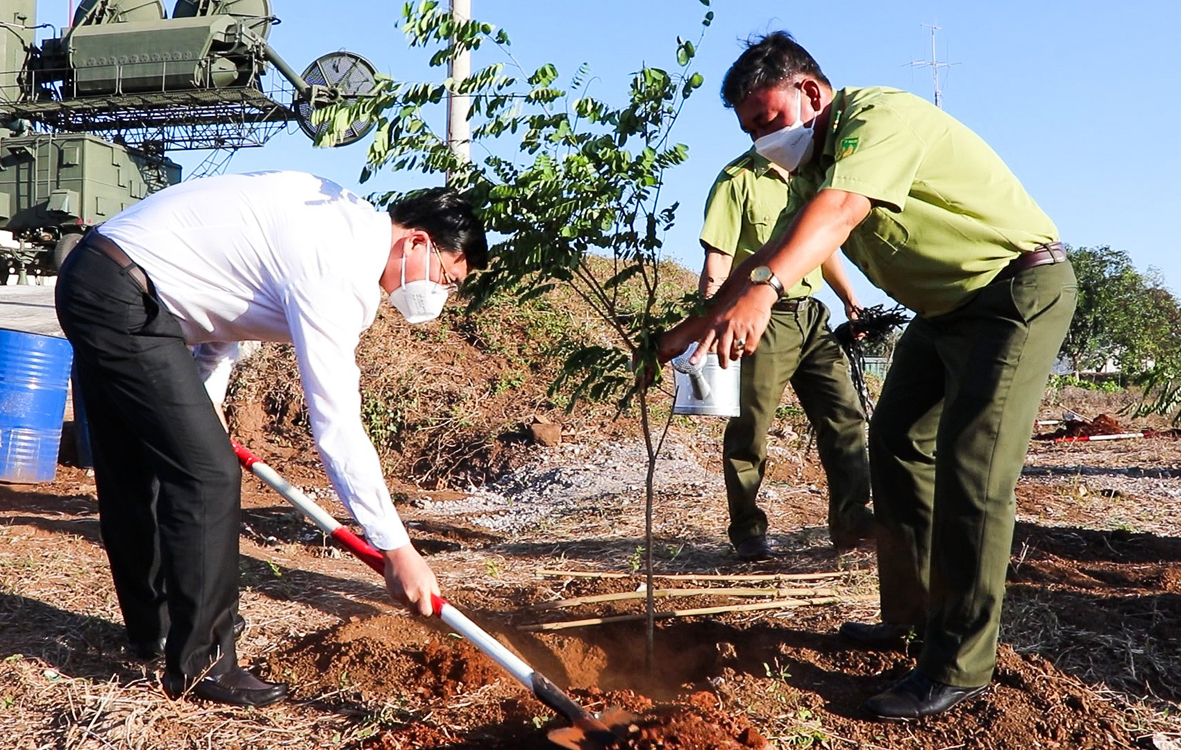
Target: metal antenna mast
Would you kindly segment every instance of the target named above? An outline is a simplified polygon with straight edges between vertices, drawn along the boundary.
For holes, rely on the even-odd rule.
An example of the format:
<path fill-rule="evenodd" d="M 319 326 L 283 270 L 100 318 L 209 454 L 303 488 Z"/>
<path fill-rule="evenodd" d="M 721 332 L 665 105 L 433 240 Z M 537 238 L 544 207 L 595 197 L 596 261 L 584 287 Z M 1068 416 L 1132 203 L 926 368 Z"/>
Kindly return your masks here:
<path fill-rule="evenodd" d="M 466 94 L 458 94 L 453 91 L 448 95 L 448 116 L 447 139 L 452 151 L 465 161 L 470 161 L 471 132 L 468 119 L 470 108 L 470 96 Z M 464 50 L 451 59 L 449 67 L 450 76 L 454 85 L 470 76 L 470 51 Z M 456 22 L 465 22 L 471 19 L 471 0 L 450 0 L 451 14 Z"/>
<path fill-rule="evenodd" d="M 940 62 L 937 57 L 936 46 L 936 33 L 943 28 L 933 24 L 922 24 L 923 28 L 930 29 L 931 37 L 931 61 L 919 60 L 910 62 L 912 67 L 930 67 L 932 70 L 934 90 L 934 102 L 937 107 L 942 108 L 942 93 L 940 79 L 940 69 L 949 67 L 959 63 Z"/>

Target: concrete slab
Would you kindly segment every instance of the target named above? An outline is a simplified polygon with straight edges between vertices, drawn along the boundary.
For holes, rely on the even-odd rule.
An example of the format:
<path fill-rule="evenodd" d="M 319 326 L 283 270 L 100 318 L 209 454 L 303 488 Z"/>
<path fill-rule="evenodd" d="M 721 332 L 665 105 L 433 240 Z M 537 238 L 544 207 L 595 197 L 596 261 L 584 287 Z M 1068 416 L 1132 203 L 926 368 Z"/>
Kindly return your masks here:
<path fill-rule="evenodd" d="M 55 288 L 52 283 L 56 279 L 48 279 L 46 285 L 0 285 L 0 328 L 60 337 L 65 337 L 58 322 L 54 305 L 54 294 Z"/>

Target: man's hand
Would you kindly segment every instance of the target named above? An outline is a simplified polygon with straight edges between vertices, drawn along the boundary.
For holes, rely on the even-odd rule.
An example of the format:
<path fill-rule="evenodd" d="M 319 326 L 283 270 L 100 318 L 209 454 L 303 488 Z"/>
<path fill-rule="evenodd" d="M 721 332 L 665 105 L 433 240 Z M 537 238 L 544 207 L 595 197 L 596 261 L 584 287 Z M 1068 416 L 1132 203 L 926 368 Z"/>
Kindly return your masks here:
<path fill-rule="evenodd" d="M 658 361 L 663 364 L 684 352 L 690 344 L 697 340 L 703 335 L 711 318 L 707 317 L 690 317 L 660 335 L 657 346 L 657 353 Z"/>
<path fill-rule="evenodd" d="M 385 565 L 384 574 L 388 591 L 395 600 L 407 606 L 411 612 L 427 616 L 433 614 L 431 594 L 440 596 L 439 586 L 434 573 L 410 543 L 394 549 L 384 551 Z"/>
<path fill-rule="evenodd" d="M 706 330 L 698 339 L 699 349 L 693 360 L 699 359 L 715 345 L 720 367 L 727 368 L 730 360 L 736 360 L 755 351 L 770 319 L 772 306 L 778 298 L 775 290 L 767 284 L 754 284 L 747 282 L 746 288 L 739 292 L 733 303 L 710 316 Z"/>
<path fill-rule="evenodd" d="M 850 323 L 850 330 L 855 331 L 852 336 L 856 340 L 861 340 L 865 338 L 866 334 L 864 331 L 856 330 L 852 322 L 858 320 L 861 313 L 862 307 L 854 296 L 844 300 L 844 305 L 846 317 Z"/>

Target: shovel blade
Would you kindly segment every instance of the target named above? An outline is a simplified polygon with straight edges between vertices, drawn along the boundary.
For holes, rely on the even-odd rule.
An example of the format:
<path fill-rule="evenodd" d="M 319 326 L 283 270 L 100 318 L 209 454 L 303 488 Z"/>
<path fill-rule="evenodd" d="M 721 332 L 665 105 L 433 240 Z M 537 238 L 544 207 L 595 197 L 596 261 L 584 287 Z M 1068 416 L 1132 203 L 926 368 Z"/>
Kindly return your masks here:
<path fill-rule="evenodd" d="M 626 739 L 630 726 L 634 724 L 638 717 L 614 706 L 604 711 L 599 719 L 589 716 L 576 720 L 573 726 L 556 729 L 549 732 L 547 738 L 552 743 L 567 750 L 608 750 L 621 747 L 621 740 Z"/>

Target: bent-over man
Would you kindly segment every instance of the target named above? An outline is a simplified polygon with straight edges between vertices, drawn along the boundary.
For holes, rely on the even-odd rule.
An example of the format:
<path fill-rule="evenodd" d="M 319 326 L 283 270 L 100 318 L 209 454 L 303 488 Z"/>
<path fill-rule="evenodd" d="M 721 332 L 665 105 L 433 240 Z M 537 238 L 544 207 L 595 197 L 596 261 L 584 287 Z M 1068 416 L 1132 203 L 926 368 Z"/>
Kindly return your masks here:
<path fill-rule="evenodd" d="M 487 244 L 482 223 L 453 191 L 437 189 L 397 202 L 385 213 L 328 180 L 295 171 L 209 177 L 170 187 L 129 208 L 88 234 L 62 266 L 55 293 L 60 324 L 73 345 L 92 438 L 102 536 L 132 652 L 144 658 L 165 654 L 164 690 L 174 696 L 185 693 L 224 703 L 262 707 L 285 698 L 287 685 L 265 683 L 237 665 L 234 634 L 238 597 L 240 471 L 215 403 L 222 400 L 228 364 L 240 340 L 284 341 L 294 345 L 315 441 L 336 491 L 374 546 L 383 551 L 388 592 L 415 612 L 430 614 L 430 595 L 439 593 L 434 574 L 414 549 L 390 499 L 378 457 L 360 419 L 359 371 L 354 354 L 361 333 L 373 323 L 384 292 L 410 323 L 437 317 L 450 291 L 472 270 L 487 266 Z"/>
<path fill-rule="evenodd" d="M 924 641 L 916 670 L 865 705 L 876 718 L 899 719 L 939 713 L 984 691 L 994 672 L 1002 600 L 1015 518 L 1014 495 L 1041 395 L 1076 305 L 1077 284 L 1054 225 L 995 152 L 981 138 L 951 116 L 912 94 L 884 87 L 834 89 L 809 53 L 782 31 L 750 44 L 726 74 L 722 92 L 758 151 L 793 174 L 792 190 L 801 207 L 787 230 L 754 254 L 751 274 L 731 277 L 709 315 L 680 324 L 661 339 L 661 357 L 670 358 L 698 340 L 701 352 L 715 345 L 722 363 L 751 353 L 758 347 L 781 287 L 790 287 L 841 247 L 873 283 L 917 314 L 900 339 L 870 426 L 869 444 L 878 551 L 882 624 L 845 623 L 840 632 L 859 644 L 875 647 L 899 644 L 913 628 Z"/>

